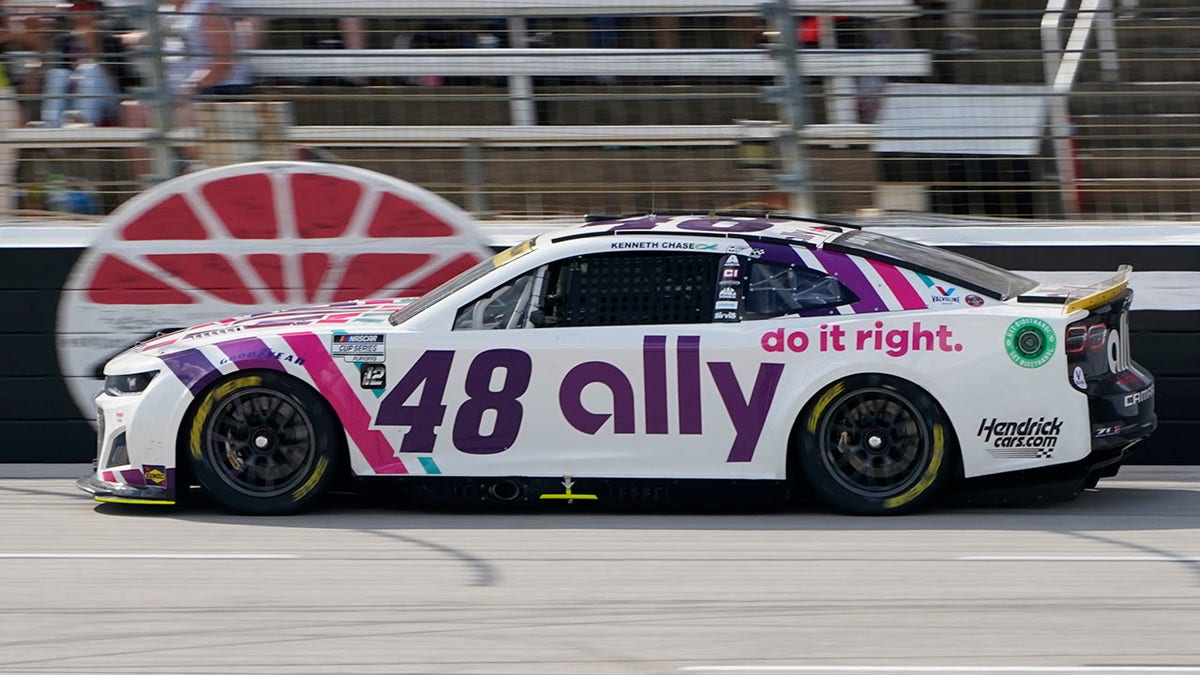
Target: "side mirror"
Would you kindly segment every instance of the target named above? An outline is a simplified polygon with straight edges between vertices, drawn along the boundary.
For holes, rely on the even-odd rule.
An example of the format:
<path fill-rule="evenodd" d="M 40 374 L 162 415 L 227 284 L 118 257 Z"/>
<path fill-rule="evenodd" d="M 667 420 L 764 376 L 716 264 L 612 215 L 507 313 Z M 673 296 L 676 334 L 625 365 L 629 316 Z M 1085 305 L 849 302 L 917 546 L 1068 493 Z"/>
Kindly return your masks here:
<path fill-rule="evenodd" d="M 546 318 L 544 312 L 540 309 L 532 309 L 529 315 L 529 321 L 534 327 L 541 328 L 546 326 Z"/>

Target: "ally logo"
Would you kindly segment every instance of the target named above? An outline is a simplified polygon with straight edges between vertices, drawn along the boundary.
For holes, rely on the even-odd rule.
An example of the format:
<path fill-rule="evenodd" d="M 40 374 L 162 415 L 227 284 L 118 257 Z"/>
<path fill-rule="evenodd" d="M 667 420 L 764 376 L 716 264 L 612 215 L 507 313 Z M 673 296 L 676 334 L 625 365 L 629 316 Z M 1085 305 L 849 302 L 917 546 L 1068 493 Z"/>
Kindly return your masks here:
<path fill-rule="evenodd" d="M 60 370 L 83 417 L 91 417 L 97 372 L 107 358 L 162 329 L 184 327 L 228 317 L 310 304 L 421 295 L 491 254 L 471 217 L 452 203 L 424 189 L 392 177 L 353 167 L 309 162 L 257 162 L 210 169 L 176 178 L 137 196 L 112 213 L 94 241 L 73 267 L 57 311 L 57 344 Z"/>

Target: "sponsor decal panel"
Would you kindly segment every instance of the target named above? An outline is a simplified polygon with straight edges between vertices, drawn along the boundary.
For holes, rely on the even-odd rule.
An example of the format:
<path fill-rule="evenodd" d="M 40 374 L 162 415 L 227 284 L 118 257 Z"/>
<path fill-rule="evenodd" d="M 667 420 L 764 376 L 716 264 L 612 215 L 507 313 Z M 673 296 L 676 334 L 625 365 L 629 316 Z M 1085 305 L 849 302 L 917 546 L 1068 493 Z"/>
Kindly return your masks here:
<path fill-rule="evenodd" d="M 678 336 L 672 346 L 666 336 L 648 335 L 643 338 L 641 371 L 629 372 L 609 362 L 595 361 L 577 363 L 564 374 L 557 391 L 558 410 L 566 424 L 577 432 L 591 436 L 612 434 L 701 435 L 707 414 L 699 392 L 705 381 L 715 389 L 734 433 L 725 462 L 752 462 L 785 366 L 781 363 L 761 362 L 754 373 L 739 375 L 729 361 L 701 361 L 699 336 Z M 534 373 L 533 356 L 519 349 L 490 349 L 472 356 L 456 394 L 466 394 L 466 399 L 455 408 L 445 403 L 452 381 L 452 367 L 459 354 L 452 350 L 427 350 L 420 355 L 383 395 L 371 428 L 406 427 L 394 456 L 399 458 L 408 453 L 432 453 L 443 434 L 460 453 L 486 455 L 507 452 L 518 440 L 525 417 L 525 398 Z M 583 392 L 599 387 L 607 390 L 608 405 L 601 405 Z M 669 415 L 671 382 L 678 382 L 676 416 Z"/>
<path fill-rule="evenodd" d="M 1014 321 L 1007 330 L 1004 339 L 1006 352 L 1011 360 L 1019 366 L 1026 368 L 1037 368 L 1046 364 L 1054 355 L 1057 339 L 1051 325 L 1042 319 L 1034 318 L 1021 318 Z"/>
<path fill-rule="evenodd" d="M 367 363 L 362 365 L 360 373 L 360 387 L 364 389 L 377 390 L 381 390 L 386 388 L 386 366 L 381 363 Z"/>
<path fill-rule="evenodd" d="M 1019 459 L 1052 458 L 1062 431 L 1062 420 L 1057 416 L 1050 418 L 1044 416 L 1036 417 L 1031 416 L 1021 420 L 1009 420 L 992 417 L 981 419 L 976 436 L 981 439 L 987 452 L 995 457 L 1003 459 Z"/>
<path fill-rule="evenodd" d="M 887 322 L 878 319 L 871 328 L 848 330 L 837 324 L 821 324 L 813 335 L 813 331 L 776 329 L 763 333 L 760 339 L 760 346 L 764 352 L 881 352 L 892 357 L 901 357 L 913 352 L 938 352 L 947 353 L 963 351 L 965 345 L 955 340 L 953 331 L 945 324 L 926 326 L 919 321 L 905 322 Z"/>
<path fill-rule="evenodd" d="M 355 363 L 382 363 L 385 359 L 386 351 L 385 334 L 358 334 L 336 333 L 331 336 L 330 351 L 331 355 L 341 358 L 346 362 Z"/>
<path fill-rule="evenodd" d="M 282 363 L 292 363 L 298 365 L 303 365 L 304 359 L 288 352 L 275 350 L 265 347 L 263 349 L 230 353 L 225 357 L 218 360 L 217 365 L 225 365 L 232 362 L 237 363 L 245 361 L 268 360 L 275 360 Z"/>
<path fill-rule="evenodd" d="M 1138 404 L 1152 400 L 1154 396 L 1154 387 L 1153 385 L 1143 391 L 1135 392 L 1125 395 L 1123 399 L 1123 407 L 1130 408 L 1138 405 Z"/>
<path fill-rule="evenodd" d="M 930 288 L 933 292 L 930 297 L 931 304 L 935 305 L 960 304 L 963 302 L 963 297 L 956 294 L 957 288 L 939 285 L 935 285 Z"/>
<path fill-rule="evenodd" d="M 167 470 L 165 466 L 161 465 L 142 465 L 142 474 L 147 485 L 164 486 L 167 482 Z"/>
<path fill-rule="evenodd" d="M 1072 383 L 1078 390 L 1085 391 L 1087 388 L 1086 377 L 1082 367 L 1080 366 L 1074 366 L 1072 373 Z"/>

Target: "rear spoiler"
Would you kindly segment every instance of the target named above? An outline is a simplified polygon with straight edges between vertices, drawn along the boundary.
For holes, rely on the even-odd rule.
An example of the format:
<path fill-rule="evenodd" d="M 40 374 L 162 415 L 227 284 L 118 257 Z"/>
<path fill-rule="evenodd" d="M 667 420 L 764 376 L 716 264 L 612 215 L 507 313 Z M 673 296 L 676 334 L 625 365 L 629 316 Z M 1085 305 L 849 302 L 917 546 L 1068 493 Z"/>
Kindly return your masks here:
<path fill-rule="evenodd" d="M 1121 296 L 1127 290 L 1132 265 L 1121 265 L 1114 276 L 1092 284 L 1073 292 L 1068 296 L 1064 305 L 1064 313 L 1069 314 L 1078 310 L 1086 310 L 1101 306 Z"/>

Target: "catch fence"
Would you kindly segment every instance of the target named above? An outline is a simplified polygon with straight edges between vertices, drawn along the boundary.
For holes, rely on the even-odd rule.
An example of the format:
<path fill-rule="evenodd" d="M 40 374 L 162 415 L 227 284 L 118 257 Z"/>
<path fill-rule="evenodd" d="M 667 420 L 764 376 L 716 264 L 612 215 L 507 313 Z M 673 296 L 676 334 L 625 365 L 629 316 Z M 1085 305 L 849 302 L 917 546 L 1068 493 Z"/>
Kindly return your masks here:
<path fill-rule="evenodd" d="M 105 9 L 106 28 L 125 37 L 123 56 L 142 82 L 119 93 L 119 113 L 97 126 L 55 116 L 55 102 L 81 107 L 88 95 L 50 88 L 50 71 L 88 61 L 9 44 L 7 64 L 21 110 L 0 138 L 0 162 L 11 169 L 10 189 L 0 205 L 30 213 L 52 209 L 103 214 L 154 183 L 186 171 L 237 161 L 303 157 L 362 166 L 415 182 L 485 218 L 765 205 L 828 214 L 873 209 L 1049 219 L 1196 219 L 1200 181 L 1200 98 L 1194 30 L 1200 9 L 1179 0 L 802 0 L 760 1 L 450 0 L 434 3 L 399 0 L 223 0 L 231 57 L 253 74 L 252 89 L 233 96 L 212 95 L 187 103 L 169 81 L 180 65 L 201 56 L 178 46 L 189 17 L 156 0 L 110 0 Z M 79 19 L 46 0 L 9 2 L 6 20 L 47 37 Z"/>

